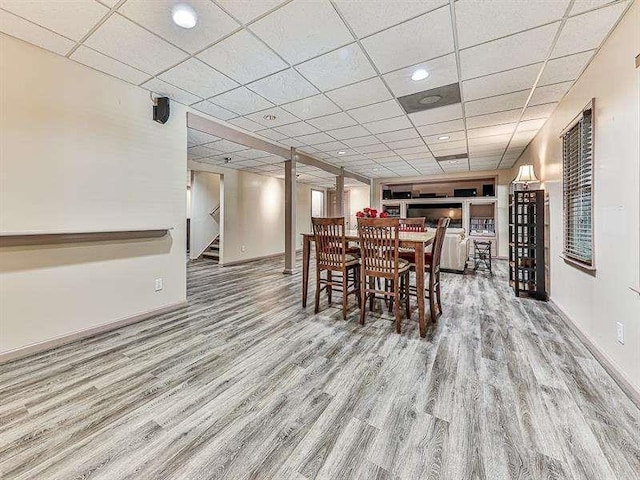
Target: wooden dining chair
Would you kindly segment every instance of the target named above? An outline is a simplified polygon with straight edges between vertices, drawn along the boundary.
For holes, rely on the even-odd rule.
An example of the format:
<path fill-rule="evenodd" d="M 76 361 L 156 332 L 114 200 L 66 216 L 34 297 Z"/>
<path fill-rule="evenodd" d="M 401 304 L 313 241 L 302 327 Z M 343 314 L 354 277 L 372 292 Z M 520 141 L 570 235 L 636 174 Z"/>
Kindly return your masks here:
<path fill-rule="evenodd" d="M 348 253 L 348 247 L 345 238 L 345 223 L 343 217 L 335 218 L 317 218 L 313 217 L 312 222 L 315 239 L 316 259 L 316 283 L 315 306 L 314 312 L 318 314 L 321 290 L 326 290 L 329 304 L 331 304 L 333 290 L 342 291 L 342 305 L 343 317 L 346 321 L 348 295 L 354 294 L 360 304 L 360 278 L 359 259 L 354 255 Z M 326 278 L 322 278 L 322 271 L 326 271 Z M 334 273 L 339 277 L 334 279 Z"/>
<path fill-rule="evenodd" d="M 424 232 L 426 229 L 426 217 L 417 217 L 415 218 L 407 218 L 399 220 L 400 226 L 400 231 L 420 232 Z"/>
<path fill-rule="evenodd" d="M 440 264 L 441 256 L 445 235 L 450 222 L 450 217 L 439 218 L 436 230 L 436 232 L 431 252 L 425 252 L 425 272 L 416 272 L 416 275 L 421 274 L 428 274 L 428 292 L 425 297 L 429 299 L 431 319 L 434 323 L 442 313 L 440 270 Z M 410 263 L 411 270 L 415 272 L 415 252 L 400 252 L 400 257 Z M 410 287 L 411 294 L 416 295 L 415 288 Z M 436 314 L 436 305 L 439 311 Z"/>
<path fill-rule="evenodd" d="M 405 300 L 405 314 L 410 318 L 409 290 L 409 263 L 399 258 L 399 220 L 395 218 L 358 218 L 358 231 L 361 253 L 361 289 L 360 300 L 361 304 L 360 323 L 364 325 L 367 299 L 369 302 L 369 309 L 373 310 L 373 301 L 377 294 L 381 294 L 385 298 L 390 298 L 395 306 L 395 318 L 396 332 L 401 333 L 401 316 L 400 307 L 401 299 Z M 375 282 L 379 279 L 384 279 L 385 283 L 390 282 L 390 288 L 380 288 Z M 405 288 L 400 291 L 401 279 L 406 279 L 402 283 Z"/>

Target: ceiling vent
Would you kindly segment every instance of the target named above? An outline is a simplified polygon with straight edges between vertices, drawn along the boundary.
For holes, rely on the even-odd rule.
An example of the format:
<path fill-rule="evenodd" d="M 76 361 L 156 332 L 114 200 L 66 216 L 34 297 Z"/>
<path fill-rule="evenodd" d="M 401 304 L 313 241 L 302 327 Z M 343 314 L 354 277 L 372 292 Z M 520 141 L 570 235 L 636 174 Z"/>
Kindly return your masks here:
<path fill-rule="evenodd" d="M 407 114 L 413 113 L 430 109 L 437 108 L 452 104 L 461 103 L 460 87 L 458 83 L 454 83 L 449 85 L 439 87 L 432 89 L 419 92 L 397 98 Z"/>
<path fill-rule="evenodd" d="M 437 162 L 452 163 L 459 160 L 465 160 L 469 157 L 467 153 L 462 153 L 460 154 L 455 154 L 451 155 L 439 156 L 434 157 Z"/>

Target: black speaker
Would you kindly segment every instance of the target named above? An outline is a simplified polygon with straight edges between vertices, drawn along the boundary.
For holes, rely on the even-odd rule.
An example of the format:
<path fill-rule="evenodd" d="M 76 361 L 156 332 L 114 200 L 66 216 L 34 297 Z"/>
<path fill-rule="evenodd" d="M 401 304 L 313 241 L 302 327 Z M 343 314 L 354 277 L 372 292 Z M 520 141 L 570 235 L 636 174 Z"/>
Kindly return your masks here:
<path fill-rule="evenodd" d="M 170 115 L 170 106 L 168 97 L 160 97 L 156 99 L 156 105 L 153 106 L 153 120 L 161 124 L 165 124 L 168 120 Z"/>
<path fill-rule="evenodd" d="M 382 192 L 383 200 L 388 200 L 392 199 L 392 191 L 389 189 L 383 189 Z"/>
<path fill-rule="evenodd" d="M 495 188 L 494 184 L 483 184 L 482 189 L 482 195 L 485 196 L 495 196 Z"/>
<path fill-rule="evenodd" d="M 466 189 L 454 189 L 454 197 L 472 197 L 477 195 L 477 189 L 473 188 L 468 188 Z"/>

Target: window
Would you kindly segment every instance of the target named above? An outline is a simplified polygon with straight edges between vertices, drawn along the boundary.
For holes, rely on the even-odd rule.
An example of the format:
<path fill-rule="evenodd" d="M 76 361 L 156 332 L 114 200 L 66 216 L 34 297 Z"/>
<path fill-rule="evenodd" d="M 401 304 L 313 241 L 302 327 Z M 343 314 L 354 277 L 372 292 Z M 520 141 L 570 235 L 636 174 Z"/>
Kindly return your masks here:
<path fill-rule="evenodd" d="M 311 190 L 311 217 L 324 217 L 324 203 L 325 205 L 324 196 L 324 192 L 317 190 Z"/>
<path fill-rule="evenodd" d="M 593 216 L 592 212 L 593 202 L 593 100 L 583 111 L 573 124 L 562 133 L 563 147 L 563 195 L 564 217 L 564 255 L 567 260 L 575 262 L 586 267 L 594 267 L 593 248 Z"/>

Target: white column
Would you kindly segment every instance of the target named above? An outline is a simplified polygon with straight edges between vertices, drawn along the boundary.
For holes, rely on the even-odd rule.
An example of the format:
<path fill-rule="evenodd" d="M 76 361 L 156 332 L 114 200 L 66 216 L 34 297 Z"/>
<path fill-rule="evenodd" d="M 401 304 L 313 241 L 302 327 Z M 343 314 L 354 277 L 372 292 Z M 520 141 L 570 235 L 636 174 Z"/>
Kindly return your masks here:
<path fill-rule="evenodd" d="M 340 175 L 336 176 L 336 216 L 339 217 L 346 215 L 343 210 L 344 204 L 344 170 L 341 166 L 341 171 Z"/>

